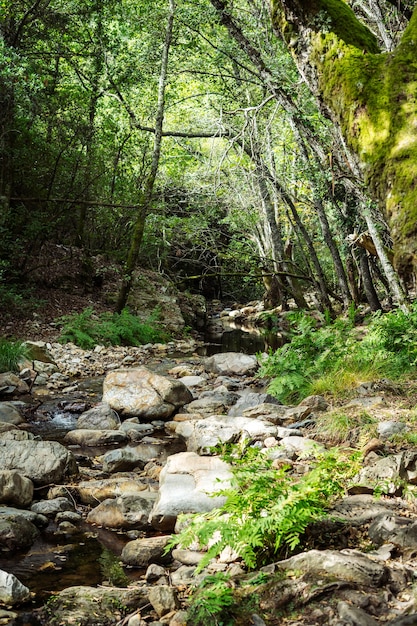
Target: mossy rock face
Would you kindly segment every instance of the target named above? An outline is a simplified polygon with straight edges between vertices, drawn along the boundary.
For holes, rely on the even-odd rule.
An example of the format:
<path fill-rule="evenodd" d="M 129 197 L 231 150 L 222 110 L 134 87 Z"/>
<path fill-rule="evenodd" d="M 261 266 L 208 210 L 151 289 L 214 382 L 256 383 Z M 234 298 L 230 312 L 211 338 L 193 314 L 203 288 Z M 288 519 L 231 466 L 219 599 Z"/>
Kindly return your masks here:
<path fill-rule="evenodd" d="M 302 48 L 308 55 L 308 62 L 315 81 L 315 85 L 325 105 L 339 125 L 350 148 L 357 155 L 362 168 L 364 181 L 382 209 L 389 224 L 394 242 L 395 264 L 405 279 L 417 269 L 417 22 L 416 9 L 398 47 L 392 53 L 379 53 L 375 38 L 358 19 L 343 0 L 314 0 L 308 4 L 293 0 L 285 1 L 274 0 L 273 19 L 288 41 L 288 36 L 294 37 L 294 31 L 303 39 Z M 299 50 L 296 42 L 292 47 L 296 57 Z M 285 14 L 291 15 L 291 23 L 285 20 Z"/>

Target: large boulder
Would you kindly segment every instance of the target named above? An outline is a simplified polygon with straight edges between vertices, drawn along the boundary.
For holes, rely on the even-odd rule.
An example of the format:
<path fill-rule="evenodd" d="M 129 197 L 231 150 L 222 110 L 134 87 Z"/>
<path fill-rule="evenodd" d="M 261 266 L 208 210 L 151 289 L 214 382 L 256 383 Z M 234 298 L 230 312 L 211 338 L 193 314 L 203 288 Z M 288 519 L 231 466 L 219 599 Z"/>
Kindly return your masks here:
<path fill-rule="evenodd" d="M 128 440 L 128 435 L 122 431 L 116 430 L 102 430 L 81 429 L 69 431 L 64 438 L 64 443 L 72 445 L 76 445 L 82 447 L 95 447 L 109 445 L 126 443 Z"/>
<path fill-rule="evenodd" d="M 116 498 L 125 495 L 137 495 L 144 491 L 148 488 L 148 483 L 140 481 L 137 474 L 133 473 L 130 475 L 119 475 L 115 477 L 99 480 L 81 481 L 74 489 L 79 500 L 84 504 L 96 506 L 100 502 L 107 499 Z"/>
<path fill-rule="evenodd" d="M 171 532 L 174 528 L 177 517 L 180 513 L 197 513 L 209 511 L 223 505 L 226 499 L 222 496 L 212 495 L 220 490 L 229 487 L 232 476 L 230 466 L 224 461 L 217 457 L 200 456 L 193 452 L 184 452 L 170 456 L 160 475 L 160 487 L 158 499 L 150 517 L 150 521 L 153 527 L 159 530 Z"/>
<path fill-rule="evenodd" d="M 225 443 L 236 442 L 242 435 L 250 439 L 264 439 L 270 436 L 275 436 L 277 432 L 277 427 L 269 422 L 261 420 L 243 417 L 233 417 L 213 415 L 201 420 L 186 421 L 170 424 L 175 430 L 175 434 L 179 436 L 185 440 L 188 451 L 195 452 L 202 454 L 209 454 L 211 449 L 220 443 Z"/>
<path fill-rule="evenodd" d="M 53 441 L 46 441 L 28 440 L 26 441 L 0 441 L 0 467 L 4 470 L 16 470 L 26 477 L 31 479 L 36 486 L 38 486 L 61 482 L 66 476 L 77 473 L 77 465 L 74 456 L 64 446 L 57 442 Z"/>
<path fill-rule="evenodd" d="M 140 494 L 130 494 L 111 499 L 104 500 L 98 506 L 91 510 L 87 517 L 87 522 L 108 528 L 119 529 L 141 529 L 145 528 L 149 525 L 148 520 L 157 496 L 156 492 L 143 492 Z"/>
<path fill-rule="evenodd" d="M 33 490 L 34 490 L 32 481 L 18 472 L 13 470 L 0 470 L 0 503 L 5 504 L 10 504 L 19 507 L 26 508 L 31 504 L 33 497 Z"/>
<path fill-rule="evenodd" d="M 165 549 L 171 538 L 171 535 L 164 535 L 162 536 L 141 538 L 128 542 L 124 547 L 121 554 L 121 561 L 126 565 L 144 568 L 148 566 L 151 563 L 165 563 L 171 559 L 170 555 L 165 554 Z"/>
<path fill-rule="evenodd" d="M 107 374 L 103 384 L 103 401 L 109 404 L 113 409 L 126 416 L 133 416 L 142 417 L 148 420 L 167 419 L 179 408 L 192 401 L 193 397 L 189 389 L 182 383 L 154 373 L 144 367 L 129 369 L 120 369 Z"/>
<path fill-rule="evenodd" d="M 235 375 L 244 376 L 252 373 L 258 368 L 258 362 L 256 356 L 233 352 L 217 353 L 205 360 L 205 368 L 209 371 L 222 375 Z"/>

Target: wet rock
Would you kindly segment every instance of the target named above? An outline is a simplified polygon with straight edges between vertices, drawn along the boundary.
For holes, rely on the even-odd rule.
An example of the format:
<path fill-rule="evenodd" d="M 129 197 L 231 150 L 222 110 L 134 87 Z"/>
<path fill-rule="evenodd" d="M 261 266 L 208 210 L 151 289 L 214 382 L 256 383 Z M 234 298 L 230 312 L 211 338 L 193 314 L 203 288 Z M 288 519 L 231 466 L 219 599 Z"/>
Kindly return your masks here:
<path fill-rule="evenodd" d="M 87 522 L 96 525 L 116 529 L 129 529 L 134 528 L 138 529 L 147 528 L 149 525 L 149 517 L 154 505 L 157 495 L 155 492 L 141 492 L 140 496 L 130 494 L 111 499 L 104 500 L 100 504 L 90 511 L 87 517 Z"/>
<path fill-rule="evenodd" d="M 143 437 L 138 445 L 134 446 L 127 446 L 123 448 L 110 451 L 102 457 L 104 471 L 110 473 L 129 471 L 136 468 L 144 468 L 145 464 L 152 460 L 156 460 L 163 462 L 171 454 L 184 450 L 185 446 L 183 442 L 177 437 L 173 438 L 160 439 L 148 437 Z"/>
<path fill-rule="evenodd" d="M 0 441 L 0 466 L 3 469 L 16 470 L 32 480 L 35 485 L 46 485 L 52 483 L 61 483 L 66 476 L 76 473 L 77 467 L 74 457 L 64 446 L 57 442 L 53 441 L 32 441 Z"/>
<path fill-rule="evenodd" d="M 103 402 L 107 403 L 114 409 L 123 415 L 143 417 L 150 420 L 155 419 L 168 419 L 175 410 L 192 401 L 192 395 L 188 388 L 182 383 L 156 374 L 143 367 L 138 369 L 118 370 L 107 375 L 103 384 Z"/>
<path fill-rule="evenodd" d="M 28 549 L 39 535 L 39 531 L 37 527 L 23 515 L 9 514 L 0 514 L 0 545 L 2 550 L 15 552 L 15 550 Z"/>
<path fill-rule="evenodd" d="M 229 464 L 216 457 L 202 457 L 192 452 L 183 452 L 169 457 L 160 475 L 160 486 L 158 499 L 151 514 L 150 521 L 154 528 L 164 531 L 173 531 L 177 516 L 181 513 L 193 513 L 209 511 L 222 505 L 226 501 L 223 496 L 213 497 L 213 493 L 230 486 L 231 474 Z"/>
<path fill-rule="evenodd" d="M 213 372 L 217 374 L 226 375 L 238 375 L 240 376 L 247 375 L 254 372 L 258 367 L 258 362 L 256 356 L 246 355 L 241 353 L 229 352 L 216 354 L 206 360 L 204 364 L 207 371 Z"/>
<path fill-rule="evenodd" d="M 64 497 L 58 497 L 53 499 L 47 500 L 43 500 L 35 503 L 31 506 L 31 510 L 36 513 L 43 515 L 49 518 L 54 518 L 59 512 L 68 511 L 76 511 L 73 502 L 68 499 Z"/>
<path fill-rule="evenodd" d="M 138 495 L 149 487 L 146 482 L 141 482 L 136 473 L 129 476 L 125 476 L 121 475 L 117 477 L 99 480 L 82 481 L 73 489 L 78 498 L 83 504 L 95 506 L 100 502 L 104 500 L 114 498 L 125 495 Z"/>
<path fill-rule="evenodd" d="M 14 575 L 1 570 L 0 571 L 0 602 L 7 606 L 13 606 L 29 599 L 30 597 L 30 590 L 20 582 Z"/>
<path fill-rule="evenodd" d="M 152 435 L 155 430 L 154 426 L 151 424 L 144 424 L 139 422 L 138 418 L 129 418 L 122 423 L 119 428 L 122 432 L 126 433 L 127 437 L 133 442 L 140 441 L 143 437 L 147 436 Z"/>
<path fill-rule="evenodd" d="M 243 417 L 236 417 L 220 416 L 214 415 L 201 420 L 175 423 L 175 433 L 184 439 L 186 443 L 188 451 L 203 454 L 210 454 L 213 447 L 220 443 L 236 442 L 243 435 L 250 439 L 264 439 L 270 436 L 275 436 L 276 432 L 276 427 L 269 422 L 262 420 Z"/>
<path fill-rule="evenodd" d="M 101 446 L 126 443 L 129 439 L 127 433 L 119 430 L 99 430 L 82 429 L 78 430 L 74 430 L 70 431 L 64 436 L 64 444 L 75 445 L 82 447 L 97 447 Z"/>
<path fill-rule="evenodd" d="M 25 420 L 13 403 L 9 402 L 0 402 L 0 422 L 11 424 L 16 426 L 25 422 Z"/>
<path fill-rule="evenodd" d="M 24 508 L 29 506 L 31 504 L 33 497 L 33 485 L 32 481 L 16 471 L 12 470 L 0 470 L 0 504 L 10 504 L 15 506 Z"/>
<path fill-rule="evenodd" d="M 100 430 L 117 430 L 121 423 L 118 414 L 111 408 L 109 404 L 102 402 L 81 414 L 77 421 L 77 429 Z"/>
<path fill-rule="evenodd" d="M 126 544 L 123 549 L 120 557 L 122 562 L 127 565 L 144 568 L 153 563 L 166 563 L 172 560 L 170 555 L 165 553 L 165 549 L 172 536 L 161 536 L 159 537 L 154 537 L 142 538 L 131 541 Z"/>
<path fill-rule="evenodd" d="M 385 565 L 372 560 L 365 555 L 357 552 L 347 550 L 343 550 L 339 552 L 335 550 L 310 550 L 276 563 L 276 567 L 281 570 L 300 570 L 310 576 L 319 577 L 329 577 L 344 581 L 375 587 L 381 586 L 388 578 L 388 571 Z"/>

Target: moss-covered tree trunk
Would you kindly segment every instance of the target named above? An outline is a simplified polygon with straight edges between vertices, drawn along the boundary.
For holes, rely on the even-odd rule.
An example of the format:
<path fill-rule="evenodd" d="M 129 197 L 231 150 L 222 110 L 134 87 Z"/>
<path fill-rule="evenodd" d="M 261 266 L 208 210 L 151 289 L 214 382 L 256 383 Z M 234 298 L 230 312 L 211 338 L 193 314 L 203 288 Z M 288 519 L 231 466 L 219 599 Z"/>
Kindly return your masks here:
<path fill-rule="evenodd" d="M 409 283 L 417 273 L 417 8 L 413 13 L 399 44 L 391 53 L 381 53 L 374 35 L 361 23 L 343 0 L 272 0 L 272 21 L 292 51 L 301 73 L 318 98 L 322 109 L 339 127 L 351 156 L 350 162 L 352 173 L 364 181 L 371 194 L 378 202 L 389 224 L 394 243 L 394 263 L 401 276 Z"/>

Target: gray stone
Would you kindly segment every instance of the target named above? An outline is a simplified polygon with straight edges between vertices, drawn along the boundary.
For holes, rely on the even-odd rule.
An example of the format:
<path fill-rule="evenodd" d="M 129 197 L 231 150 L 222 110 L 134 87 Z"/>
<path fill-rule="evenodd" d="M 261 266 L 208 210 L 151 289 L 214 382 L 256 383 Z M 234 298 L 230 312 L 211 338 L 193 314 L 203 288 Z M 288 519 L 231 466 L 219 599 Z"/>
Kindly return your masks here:
<path fill-rule="evenodd" d="M 161 617 L 175 610 L 178 606 L 176 595 L 174 592 L 173 588 L 167 585 L 158 585 L 153 587 L 149 591 L 149 600 L 159 617 Z"/>
<path fill-rule="evenodd" d="M 111 499 L 104 500 L 100 504 L 90 511 L 87 517 L 87 522 L 96 525 L 116 529 L 130 529 L 135 528 L 140 529 L 149 527 L 149 517 L 154 505 L 157 495 L 155 492 L 143 492 L 139 495 L 126 495 Z"/>
<path fill-rule="evenodd" d="M 107 374 L 103 384 L 103 402 L 107 402 L 112 408 L 124 415 L 143 417 L 150 420 L 155 419 L 168 419 L 173 413 L 177 409 L 192 401 L 192 395 L 188 388 L 180 381 L 167 378 L 154 373 L 146 368 L 123 369 Z"/>
<path fill-rule="evenodd" d="M 334 550 L 310 550 L 310 551 L 299 554 L 277 563 L 276 568 L 283 570 L 301 570 L 301 571 L 317 577 L 328 577 L 340 580 L 373 587 L 381 586 L 388 578 L 388 570 L 383 564 L 374 561 L 363 554 L 347 550 L 338 551 Z"/>
<path fill-rule="evenodd" d="M 141 538 L 128 542 L 124 547 L 121 554 L 121 560 L 124 564 L 143 568 L 148 566 L 151 563 L 166 563 L 172 560 L 170 555 L 165 555 L 165 549 L 172 536 L 165 536 Z"/>
<path fill-rule="evenodd" d="M 201 454 L 210 454 L 212 448 L 221 443 L 225 443 L 236 442 L 243 435 L 250 439 L 258 438 L 263 439 L 269 436 L 275 436 L 276 432 L 276 427 L 269 422 L 262 420 L 243 417 L 238 417 L 218 416 L 214 415 L 207 418 L 190 422 L 180 422 L 175 425 L 175 433 L 186 441 L 187 450 Z"/>
<path fill-rule="evenodd" d="M 258 362 L 256 357 L 252 355 L 246 355 L 241 353 L 229 352 L 214 354 L 213 356 L 205 360 L 205 367 L 208 371 L 223 375 L 237 375 L 241 376 L 253 373 L 258 367 Z"/>
<path fill-rule="evenodd" d="M 196 513 L 209 511 L 224 504 L 225 500 L 224 496 L 212 496 L 218 491 L 229 487 L 232 475 L 228 464 L 217 457 L 202 457 L 192 452 L 183 452 L 169 457 L 160 474 L 160 487 L 158 499 L 151 514 L 150 520 L 153 527 L 159 530 L 171 532 L 174 528 L 177 516 L 181 513 Z"/>
<path fill-rule="evenodd" d="M 31 504 L 33 496 L 33 484 L 31 480 L 15 470 L 0 470 L 0 504 L 10 504 L 15 506 L 24 508 L 29 506 Z"/>
<path fill-rule="evenodd" d="M 0 602 L 8 606 L 12 606 L 25 601 L 29 599 L 30 595 L 29 589 L 25 586 L 12 574 L 8 573 L 3 570 L 0 570 Z"/>
<path fill-rule="evenodd" d="M 111 408 L 109 404 L 102 402 L 80 415 L 77 421 L 77 429 L 100 430 L 117 430 L 121 423 L 118 414 Z"/>
<path fill-rule="evenodd" d="M 127 433 L 119 430 L 93 430 L 85 428 L 78 430 L 74 430 L 67 432 L 64 438 L 64 444 L 75 445 L 82 447 L 97 447 L 101 446 L 126 443 L 129 439 Z"/>
<path fill-rule="evenodd" d="M 16 426 L 20 424 L 25 423 L 25 420 L 20 413 L 16 407 L 10 402 L 0 402 L 0 422 L 3 422 L 14 425 Z"/>
<path fill-rule="evenodd" d="M 32 545 L 39 534 L 39 531 L 37 527 L 23 515 L 7 514 L 0 514 L 0 545 L 2 550 L 13 552 L 17 550 L 27 549 Z"/>
<path fill-rule="evenodd" d="M 98 480 L 82 481 L 74 487 L 77 497 L 83 504 L 95 506 L 100 502 L 107 499 L 116 498 L 125 495 L 139 495 L 149 487 L 145 482 L 141 482 L 136 473 L 129 476 L 121 476 Z"/>
<path fill-rule="evenodd" d="M 406 424 L 402 422 L 393 421 L 392 419 L 387 421 L 383 421 L 378 423 L 377 428 L 378 436 L 382 438 L 382 439 L 386 439 L 394 435 L 405 431 L 407 428 Z"/>
<path fill-rule="evenodd" d="M 246 415 L 245 411 L 252 409 L 266 403 L 271 405 L 273 407 L 279 406 L 281 404 L 271 396 L 269 394 L 252 392 L 247 392 L 243 394 L 231 408 L 228 413 L 229 416 L 239 416 Z"/>
<path fill-rule="evenodd" d="M 46 485 L 52 483 L 60 483 L 66 476 L 76 473 L 77 469 L 77 465 L 74 456 L 66 448 L 56 441 L 32 441 L 0 441 L 0 465 L 1 469 L 15 470 L 32 480 L 35 485 Z"/>
<path fill-rule="evenodd" d="M 57 513 L 65 511 L 76 511 L 73 502 L 68 499 L 64 497 L 58 497 L 53 499 L 47 500 L 43 500 L 35 503 L 31 506 L 31 510 L 36 513 L 43 515 L 49 518 L 54 518 Z"/>

